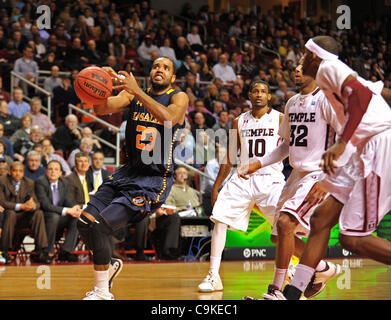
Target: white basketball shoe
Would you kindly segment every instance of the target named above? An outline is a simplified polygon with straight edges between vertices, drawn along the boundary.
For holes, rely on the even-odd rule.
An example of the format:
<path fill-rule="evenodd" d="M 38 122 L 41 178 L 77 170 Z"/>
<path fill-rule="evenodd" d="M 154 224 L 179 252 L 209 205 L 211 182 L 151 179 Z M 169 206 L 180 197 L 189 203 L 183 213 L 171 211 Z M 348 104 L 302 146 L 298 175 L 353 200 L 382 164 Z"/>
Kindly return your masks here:
<path fill-rule="evenodd" d="M 215 275 L 213 275 L 210 273 L 208 273 L 208 274 L 202 282 L 198 285 L 199 292 L 208 292 L 219 291 L 223 290 L 223 285 L 220 277 L 219 274 Z"/>

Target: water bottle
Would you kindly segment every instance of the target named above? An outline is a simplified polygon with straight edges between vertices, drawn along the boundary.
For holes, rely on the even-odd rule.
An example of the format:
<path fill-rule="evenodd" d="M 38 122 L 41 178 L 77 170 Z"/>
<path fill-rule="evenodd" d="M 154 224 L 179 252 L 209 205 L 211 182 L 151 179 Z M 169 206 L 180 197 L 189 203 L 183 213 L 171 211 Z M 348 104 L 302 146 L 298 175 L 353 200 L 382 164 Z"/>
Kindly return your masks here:
<path fill-rule="evenodd" d="M 186 209 L 189 210 L 193 209 L 192 208 L 191 202 L 189 199 L 188 202 Z"/>

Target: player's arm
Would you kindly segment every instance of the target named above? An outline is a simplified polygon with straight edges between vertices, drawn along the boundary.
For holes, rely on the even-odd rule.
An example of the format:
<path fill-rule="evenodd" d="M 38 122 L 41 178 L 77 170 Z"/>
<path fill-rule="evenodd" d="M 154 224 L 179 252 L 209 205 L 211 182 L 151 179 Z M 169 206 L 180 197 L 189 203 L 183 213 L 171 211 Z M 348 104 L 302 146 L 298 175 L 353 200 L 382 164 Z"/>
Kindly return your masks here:
<path fill-rule="evenodd" d="M 236 133 L 235 138 L 230 136 L 228 151 L 223 161 L 220 166 L 219 171 L 212 188 L 212 207 L 217 199 L 218 194 L 218 190 L 227 177 L 231 171 L 236 157 L 240 148 L 240 140 L 238 128 L 238 118 L 236 118 L 233 123 L 232 129 Z"/>
<path fill-rule="evenodd" d="M 135 92 L 135 95 L 138 99 L 158 121 L 164 124 L 166 122 L 167 127 L 173 127 L 178 123 L 182 124 L 184 120 L 189 101 L 187 94 L 183 92 L 180 92 L 172 96 L 171 104 L 166 107 L 159 103 L 140 89 L 140 91 Z"/>
<path fill-rule="evenodd" d="M 123 90 L 116 96 L 112 96 L 107 99 L 105 103 L 94 105 L 94 110 L 97 115 L 106 115 L 112 113 L 123 112 L 133 99 L 135 97 L 129 93 L 125 90 Z M 102 67 L 110 76 L 112 80 L 114 85 L 120 82 L 121 77 L 110 67 Z"/>
<path fill-rule="evenodd" d="M 122 79 L 122 84 L 116 87 L 125 90 L 130 94 L 136 96 L 137 98 L 148 110 L 158 121 L 164 124 L 168 127 L 172 127 L 179 123 L 183 123 L 188 105 L 189 101 L 187 94 L 182 92 L 175 94 L 172 98 L 172 102 L 168 107 L 164 106 L 156 101 L 142 90 L 138 85 L 136 80 L 133 75 L 128 73 L 124 71 L 120 71 L 119 74 L 126 77 Z"/>
<path fill-rule="evenodd" d="M 371 90 L 359 82 L 353 75 L 349 75 L 342 84 L 341 92 L 344 103 L 345 112 L 348 113 L 348 120 L 341 136 L 331 148 L 330 148 L 323 154 L 321 162 L 321 167 L 326 174 L 334 174 L 337 166 L 337 161 L 344 151 L 350 139 L 359 125 L 364 115 L 367 110 L 373 94 Z"/>
<path fill-rule="evenodd" d="M 238 175 L 246 179 L 246 175 L 251 174 L 262 168 L 284 160 L 284 159 L 288 157 L 289 153 L 289 141 L 285 139 L 280 143 L 272 152 L 261 158 L 247 164 L 241 164 L 238 169 Z M 284 125 L 284 115 L 280 114 L 280 131 L 281 129 L 281 125 Z"/>
<path fill-rule="evenodd" d="M 105 103 L 96 105 L 94 105 L 94 110 L 97 115 L 106 115 L 111 113 L 115 113 L 124 111 L 126 108 L 131 102 L 133 98 L 134 97 L 127 92 L 128 91 L 123 90 L 116 96 L 112 96 L 107 99 Z"/>
<path fill-rule="evenodd" d="M 383 88 L 382 92 L 381 94 L 384 99 L 388 104 L 391 108 L 391 89 L 387 88 Z"/>

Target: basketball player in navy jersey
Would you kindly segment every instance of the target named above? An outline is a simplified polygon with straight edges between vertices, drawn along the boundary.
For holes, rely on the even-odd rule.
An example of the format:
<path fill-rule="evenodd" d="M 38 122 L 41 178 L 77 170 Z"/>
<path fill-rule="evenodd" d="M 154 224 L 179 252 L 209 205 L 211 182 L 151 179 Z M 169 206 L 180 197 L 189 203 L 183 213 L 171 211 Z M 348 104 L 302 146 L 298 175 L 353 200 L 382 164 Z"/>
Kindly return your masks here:
<path fill-rule="evenodd" d="M 127 155 L 125 164 L 104 181 L 81 215 L 77 225 L 80 233 L 93 253 L 95 276 L 94 289 L 87 293 L 86 300 L 113 300 L 114 296 L 110 291 L 113 275 L 109 276 L 109 266 L 111 259 L 111 247 L 110 236 L 113 232 L 129 223 L 138 222 L 157 209 L 165 202 L 173 183 L 173 150 L 179 140 L 180 130 L 184 127 L 185 115 L 188 105 L 189 98 L 185 93 L 174 90 L 172 86 L 176 78 L 173 60 L 163 57 L 154 60 L 150 74 L 151 87 L 144 91 L 138 85 L 134 75 L 121 71 L 117 74 L 109 67 L 104 68 L 112 77 L 114 84 L 113 89 L 121 90 L 117 96 L 109 97 L 105 103 L 93 106 L 98 115 L 121 112 L 130 107 L 130 114 L 127 120 L 125 146 Z"/>

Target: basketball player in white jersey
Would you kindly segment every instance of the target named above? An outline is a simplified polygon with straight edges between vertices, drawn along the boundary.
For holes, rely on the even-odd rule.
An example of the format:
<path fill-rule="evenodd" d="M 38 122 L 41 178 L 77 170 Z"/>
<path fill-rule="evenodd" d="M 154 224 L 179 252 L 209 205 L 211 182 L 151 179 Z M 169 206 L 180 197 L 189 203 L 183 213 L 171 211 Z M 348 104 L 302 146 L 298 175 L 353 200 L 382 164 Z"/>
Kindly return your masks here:
<path fill-rule="evenodd" d="M 337 121 L 341 128 L 337 133 L 340 137 L 335 144 L 322 155 L 321 168 L 328 176 L 320 182 L 328 191 L 330 195 L 317 207 L 311 221 L 311 233 L 291 284 L 286 286 L 282 295 L 278 295 L 278 299 L 299 299 L 309 283 L 313 290 L 317 290 L 319 285 L 313 281 L 314 269 L 322 257 L 327 247 L 331 229 L 339 220 L 340 228 L 340 242 L 344 248 L 363 257 L 367 257 L 386 264 L 391 265 L 391 242 L 371 235 L 375 230 L 378 224 L 391 207 L 391 173 L 388 156 L 391 152 L 391 110 L 382 96 L 384 91 L 381 83 L 374 84 L 359 77 L 356 72 L 338 59 L 338 44 L 333 38 L 326 36 L 319 36 L 309 40 L 306 44 L 306 51 L 303 64 L 303 73 L 315 77 L 319 86 L 330 102 L 337 115 Z M 337 161 L 344 151 L 349 140 L 357 149 L 345 166 L 338 166 Z"/>
<path fill-rule="evenodd" d="M 271 97 L 268 84 L 262 81 L 255 81 L 250 85 L 249 96 L 253 108 L 235 119 L 232 128 L 235 136 L 230 135 L 229 144 L 229 151 L 220 169 L 212 190 L 212 201 L 213 209 L 211 220 L 215 223 L 212 236 L 209 273 L 198 287 L 200 292 L 210 292 L 223 290 L 223 285 L 219 275 L 222 253 L 225 246 L 227 229 L 246 231 L 249 223 L 249 216 L 255 203 L 273 225 L 273 217 L 268 215 L 273 214 L 285 182 L 282 172 L 283 167 L 282 163 L 277 163 L 249 176 L 247 180 L 242 179 L 235 173 L 218 193 L 219 188 L 230 172 L 240 149 L 240 163 L 248 163 L 250 159 L 258 158 L 268 154 L 275 149 L 281 139 L 278 133 L 280 123 L 283 115 L 279 112 L 270 108 L 269 103 Z"/>
<path fill-rule="evenodd" d="M 268 288 L 268 292 L 262 296 L 268 300 L 275 300 L 277 294 L 281 293 L 284 282 L 287 276 L 289 264 L 292 254 L 299 257 L 303 254 L 305 244 L 300 238 L 309 234 L 310 226 L 310 218 L 316 207 L 328 193 L 317 183 L 323 171 L 319 167 L 322 154 L 335 142 L 335 131 L 340 129 L 333 109 L 324 94 L 317 85 L 315 79 L 309 76 L 303 76 L 301 60 L 296 69 L 296 84 L 300 89 L 300 93 L 289 99 L 285 107 L 285 112 L 279 133 L 285 141 L 271 153 L 251 164 L 248 172 L 252 173 L 259 168 L 264 168 L 289 156 L 290 164 L 293 169 L 283 189 L 276 211 L 275 221 L 272 232 L 272 240 L 276 245 L 275 272 L 273 282 Z M 321 260 L 315 269 L 319 278 L 326 282 L 340 273 L 341 267 L 332 263 Z M 317 291 L 309 295 L 305 294 L 305 298 L 311 298 L 321 292 Z M 242 164 L 238 170 L 239 174 L 246 169 Z M 350 155 L 344 157 L 345 163 Z M 337 127 L 333 127 L 329 124 L 337 124 Z M 248 297 L 244 299 L 252 299 Z"/>

